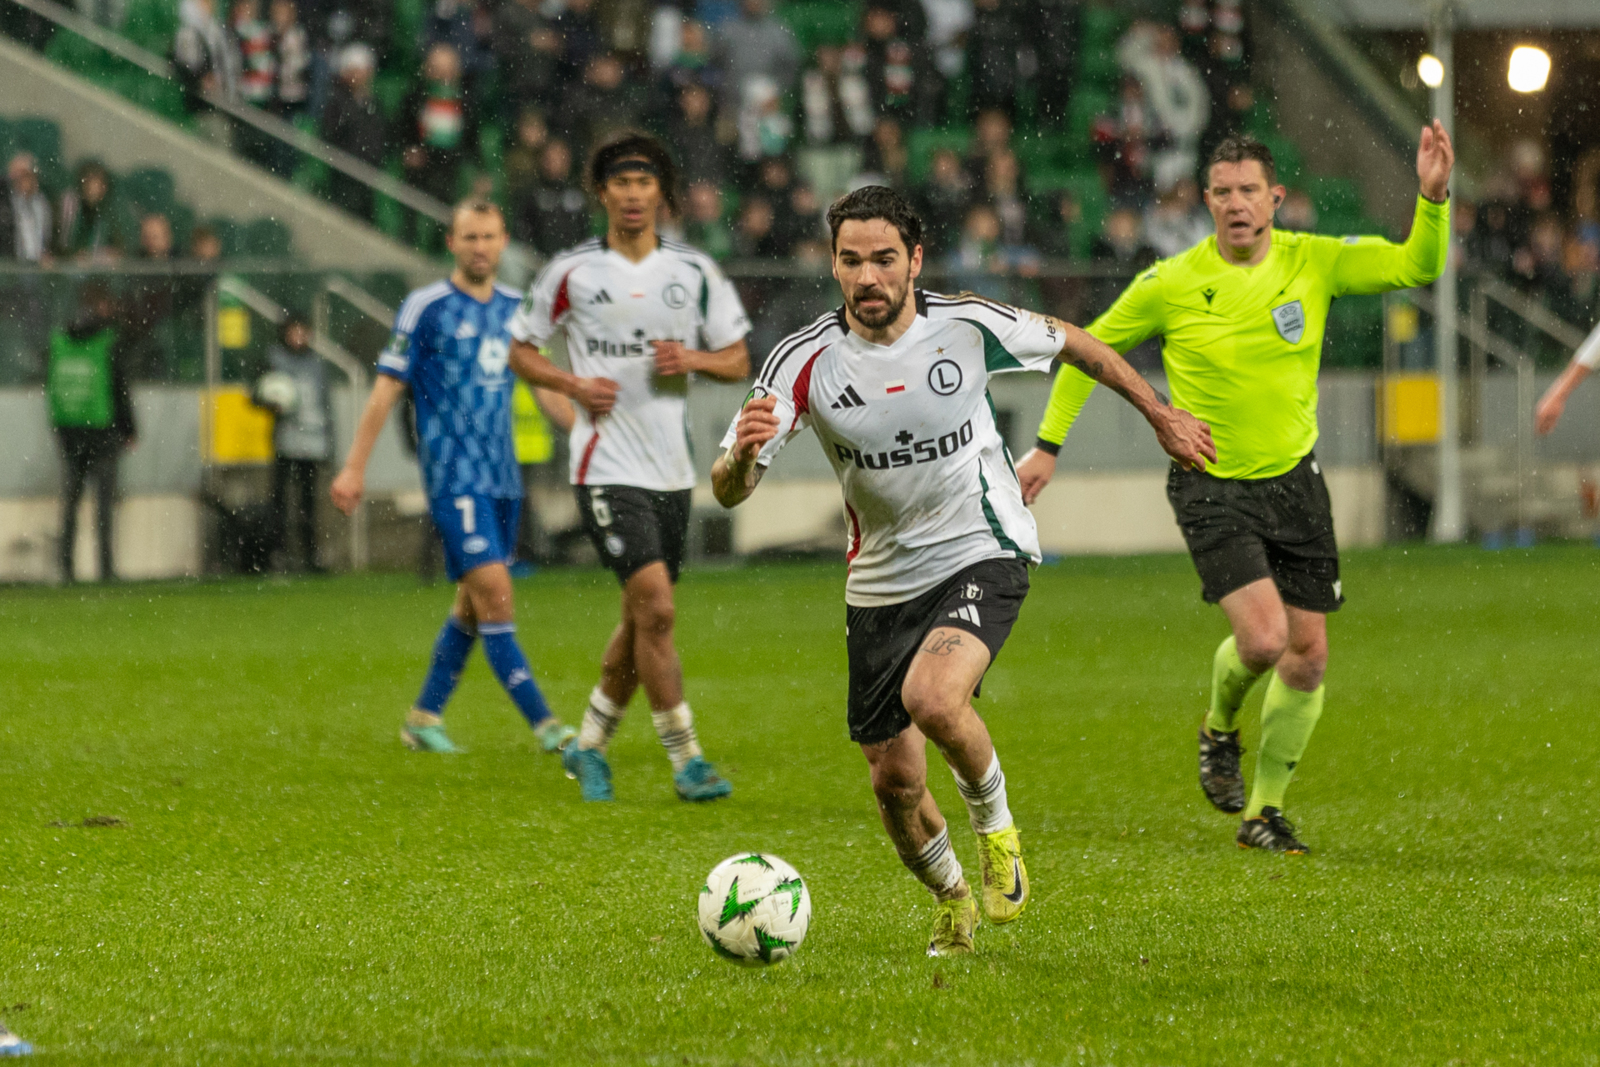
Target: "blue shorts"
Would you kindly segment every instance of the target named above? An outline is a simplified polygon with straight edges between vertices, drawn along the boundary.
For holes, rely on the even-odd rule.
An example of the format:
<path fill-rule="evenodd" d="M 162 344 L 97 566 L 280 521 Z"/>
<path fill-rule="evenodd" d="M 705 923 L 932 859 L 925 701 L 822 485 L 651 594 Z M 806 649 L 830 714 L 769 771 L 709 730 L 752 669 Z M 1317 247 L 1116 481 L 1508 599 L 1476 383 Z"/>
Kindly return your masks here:
<path fill-rule="evenodd" d="M 518 498 L 502 498 L 479 495 L 460 495 L 435 497 L 430 503 L 431 516 L 442 541 L 446 572 L 451 580 L 459 582 L 466 573 L 484 565 L 511 562 L 517 541 L 522 500 Z"/>

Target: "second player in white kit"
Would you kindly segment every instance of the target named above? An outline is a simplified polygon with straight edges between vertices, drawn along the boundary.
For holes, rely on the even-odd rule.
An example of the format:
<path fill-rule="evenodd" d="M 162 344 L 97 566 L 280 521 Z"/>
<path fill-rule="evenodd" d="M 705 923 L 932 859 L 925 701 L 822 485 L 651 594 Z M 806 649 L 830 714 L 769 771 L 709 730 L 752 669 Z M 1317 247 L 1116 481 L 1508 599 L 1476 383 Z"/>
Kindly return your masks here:
<path fill-rule="evenodd" d="M 709 257 L 690 247 L 657 237 L 657 209 L 673 202 L 674 168 L 666 149 L 647 135 L 623 132 L 598 147 L 589 165 L 591 184 L 608 217 L 607 233 L 556 256 L 537 278 L 511 324 L 513 368 L 535 385 L 577 401 L 570 428 L 571 478 L 584 525 L 598 554 L 622 584 L 621 619 L 602 656 L 600 683 L 593 690 L 578 739 L 563 752 L 563 763 L 589 801 L 613 799 L 607 747 L 635 690 L 645 688 L 656 730 L 673 764 L 675 791 L 686 800 L 714 800 L 732 791 L 700 750 L 674 644 L 674 590 L 685 546 L 695 474 L 690 450 L 687 398 L 691 373 L 733 382 L 748 375 L 747 317 L 733 287 Z M 563 331 L 572 373 L 555 368 L 538 350 Z"/>

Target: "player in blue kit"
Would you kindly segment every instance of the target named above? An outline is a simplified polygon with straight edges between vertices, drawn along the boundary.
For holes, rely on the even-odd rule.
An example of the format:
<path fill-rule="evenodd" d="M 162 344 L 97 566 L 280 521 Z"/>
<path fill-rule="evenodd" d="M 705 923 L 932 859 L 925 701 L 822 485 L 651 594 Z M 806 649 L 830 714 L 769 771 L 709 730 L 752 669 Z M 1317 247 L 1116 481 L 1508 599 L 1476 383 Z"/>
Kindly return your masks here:
<path fill-rule="evenodd" d="M 535 731 L 545 752 L 558 752 L 577 731 L 553 717 L 514 636 L 513 591 L 508 564 L 515 547 L 523 490 L 511 436 L 510 415 L 513 376 L 508 367 L 510 320 L 519 307 L 520 293 L 496 283 L 495 275 L 508 238 L 500 209 L 486 200 L 470 200 L 456 207 L 447 243 L 457 265 L 448 279 L 411 292 L 400 308 L 391 340 L 378 361 L 378 374 L 344 466 L 330 488 L 334 503 L 347 514 L 354 512 L 364 492 L 364 472 L 374 444 L 395 402 L 408 387 L 416 407 L 420 465 L 433 521 L 443 544 L 447 574 L 459 584 L 454 604 L 436 640 L 426 681 L 401 730 L 401 739 L 415 751 L 456 752 L 442 725 L 442 713 L 475 642 L 482 637 L 485 655 L 495 675 Z"/>

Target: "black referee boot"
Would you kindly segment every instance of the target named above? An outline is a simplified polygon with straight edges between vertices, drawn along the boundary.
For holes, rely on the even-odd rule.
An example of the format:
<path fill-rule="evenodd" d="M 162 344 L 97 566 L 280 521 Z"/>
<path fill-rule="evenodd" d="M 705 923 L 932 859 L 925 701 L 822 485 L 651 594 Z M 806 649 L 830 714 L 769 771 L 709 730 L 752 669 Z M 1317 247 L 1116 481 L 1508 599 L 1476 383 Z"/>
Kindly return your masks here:
<path fill-rule="evenodd" d="M 1247 802 L 1240 766 L 1241 747 L 1237 730 L 1230 733 L 1211 733 L 1203 722 L 1199 732 L 1199 778 L 1202 789 L 1213 806 L 1224 813 L 1233 814 L 1242 812 Z"/>

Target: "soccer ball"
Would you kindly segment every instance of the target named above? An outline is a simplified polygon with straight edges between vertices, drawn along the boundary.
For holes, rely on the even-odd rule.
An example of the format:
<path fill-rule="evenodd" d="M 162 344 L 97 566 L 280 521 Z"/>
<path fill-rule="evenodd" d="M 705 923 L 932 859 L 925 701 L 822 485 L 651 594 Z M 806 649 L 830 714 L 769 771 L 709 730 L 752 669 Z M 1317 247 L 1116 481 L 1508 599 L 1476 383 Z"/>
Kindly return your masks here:
<path fill-rule="evenodd" d="M 812 910 L 808 891 L 797 871 L 778 857 L 756 853 L 740 853 L 721 862 L 708 875 L 698 901 L 699 929 L 712 949 L 723 958 L 744 966 L 760 966 L 779 962 L 794 954 L 806 935 Z"/>
<path fill-rule="evenodd" d="M 282 372 L 274 371 L 263 375 L 256 385 L 255 394 L 256 402 L 261 406 L 267 407 L 284 416 L 293 414 L 299 404 L 299 390 L 294 377 Z"/>

